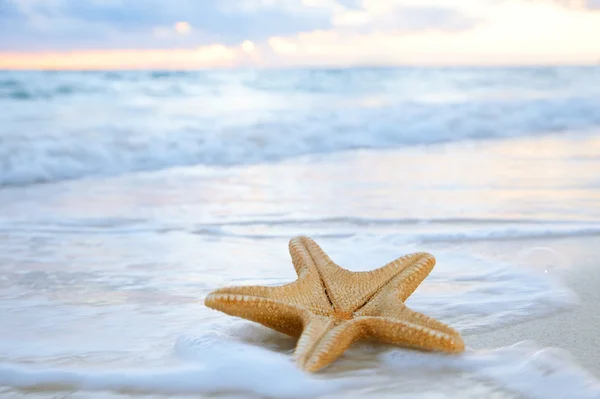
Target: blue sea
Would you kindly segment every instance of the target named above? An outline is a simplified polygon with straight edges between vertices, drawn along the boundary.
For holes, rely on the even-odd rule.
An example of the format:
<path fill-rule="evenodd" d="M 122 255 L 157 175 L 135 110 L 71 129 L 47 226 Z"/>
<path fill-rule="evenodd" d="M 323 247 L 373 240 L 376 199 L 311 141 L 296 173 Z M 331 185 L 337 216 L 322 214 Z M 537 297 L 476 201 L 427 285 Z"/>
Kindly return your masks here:
<path fill-rule="evenodd" d="M 581 300 L 564 278 L 576 265 L 587 261 L 600 236 L 600 67 L 456 68 L 405 68 L 88 72 L 0 72 L 0 397 L 55 398 L 195 397 L 220 398 L 414 398 L 600 398 L 600 377 L 572 347 L 552 348 L 527 336 L 507 345 L 480 346 L 478 336 L 577 309 Z M 407 302 L 410 306 L 456 327 L 464 336 L 468 350 L 455 358 L 369 343 L 357 344 L 332 366 L 313 376 L 299 371 L 290 358 L 296 341 L 263 327 L 207 309 L 202 300 L 211 290 L 230 284 L 283 284 L 296 278 L 287 250 L 287 240 L 296 235 L 311 235 L 339 265 L 352 270 L 371 270 L 409 252 L 428 251 L 437 257 L 437 267 Z"/>

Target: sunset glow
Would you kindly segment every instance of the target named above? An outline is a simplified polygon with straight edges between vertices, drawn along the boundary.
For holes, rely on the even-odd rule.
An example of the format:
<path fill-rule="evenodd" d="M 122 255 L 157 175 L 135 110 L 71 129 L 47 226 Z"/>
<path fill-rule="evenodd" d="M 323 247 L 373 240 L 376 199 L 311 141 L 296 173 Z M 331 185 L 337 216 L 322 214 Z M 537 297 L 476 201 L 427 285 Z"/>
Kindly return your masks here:
<path fill-rule="evenodd" d="M 297 0 L 297 7 L 275 9 L 292 19 L 306 10 L 327 16 L 322 28 L 284 32 L 283 28 L 259 30 L 260 26 L 249 28 L 246 37 L 233 42 L 225 37 L 229 34 L 236 36 L 239 26 L 227 26 L 218 34 L 210 30 L 215 23 L 180 19 L 169 23 L 141 26 L 134 31 L 130 25 L 122 28 L 109 20 L 100 25 L 89 27 L 105 33 L 104 39 L 91 35 L 88 43 L 82 39 L 72 44 L 73 36 L 61 36 L 65 32 L 88 28 L 73 19 L 40 19 L 31 3 L 25 8 L 25 1 L 10 0 L 26 18 L 29 12 L 38 19 L 23 19 L 31 29 L 15 33 L 19 28 L 0 30 L 0 69 L 129 69 L 150 68 L 189 69 L 245 66 L 268 67 L 303 65 L 495 65 L 592 64 L 600 61 L 600 5 L 593 2 L 567 2 L 535 0 L 478 1 L 466 0 L 456 9 L 447 7 L 447 2 L 432 0 L 421 2 L 410 0 L 362 0 L 358 8 L 349 8 L 334 0 Z M 248 1 L 237 9 L 233 7 L 213 10 L 251 23 L 263 12 L 274 12 L 266 2 Z M 42 31 L 52 32 L 54 38 L 38 45 L 32 37 Z"/>
<path fill-rule="evenodd" d="M 69 53 L 55 53 L 1 54 L 0 59 L 0 69 L 28 69 L 75 70 L 114 69 L 136 69 L 159 68 L 172 69 L 189 68 L 224 67 L 233 67 L 240 55 L 236 51 L 221 45 L 213 45 L 196 49 L 150 50 L 103 50 L 77 51 Z"/>

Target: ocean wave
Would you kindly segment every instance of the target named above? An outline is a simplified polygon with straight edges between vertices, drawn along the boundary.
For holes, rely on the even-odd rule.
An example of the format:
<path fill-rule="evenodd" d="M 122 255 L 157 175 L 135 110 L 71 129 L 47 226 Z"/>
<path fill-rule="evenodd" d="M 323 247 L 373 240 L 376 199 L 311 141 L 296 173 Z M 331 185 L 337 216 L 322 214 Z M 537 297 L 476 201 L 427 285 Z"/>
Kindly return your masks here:
<path fill-rule="evenodd" d="M 454 218 L 415 219 L 411 218 L 388 219 L 349 217 L 332 217 L 328 218 L 264 219 L 241 219 L 191 225 L 183 224 L 155 223 L 144 219 L 124 218 L 93 219 L 87 218 L 68 220 L 40 220 L 34 223 L 27 220 L 16 220 L 0 223 L 0 232 L 9 232 L 13 234 L 41 234 L 116 235 L 132 233 L 164 234 L 179 233 L 201 236 L 254 240 L 275 240 L 288 239 L 293 235 L 308 235 L 315 238 L 332 239 L 353 239 L 359 237 L 379 236 L 383 233 L 387 240 L 399 243 L 445 243 L 539 239 L 600 236 L 600 221 L 591 221 L 528 219 Z"/>
<path fill-rule="evenodd" d="M 600 235 L 600 226 L 588 227 L 579 227 L 563 228 L 554 226 L 554 227 L 535 228 L 515 229 L 490 229 L 464 232 L 460 231 L 431 233 L 427 234 L 418 235 L 417 240 L 421 242 L 461 242 L 484 241 L 522 240 L 527 239 L 556 238 L 595 236 Z"/>
<path fill-rule="evenodd" d="M 567 220 L 516 218 L 400 218 L 374 218 L 343 216 L 336 217 L 304 218 L 250 219 L 229 220 L 204 224 L 203 227 L 228 227 L 261 226 L 265 225 L 270 226 L 285 226 L 298 227 L 306 225 L 309 226 L 329 226 L 333 225 L 338 226 L 356 226 L 360 227 L 369 226 L 403 226 L 408 225 L 412 227 L 415 225 L 427 226 L 428 225 L 457 225 L 461 224 L 474 225 L 547 225 L 590 225 L 600 227 L 600 222 L 587 220 Z"/>
<path fill-rule="evenodd" d="M 62 96 L 67 96 L 79 93 L 86 93 L 92 89 L 73 83 L 62 83 L 46 85 L 31 85 L 25 80 L 11 78 L 13 79 L 0 79 L 0 100 L 4 99 L 21 101 L 38 100 L 47 100 Z"/>
<path fill-rule="evenodd" d="M 185 358 L 191 358 L 192 362 L 185 366 L 158 369 L 95 371 L 91 370 L 37 369 L 23 365 L 9 364 L 0 364 L 0 385 L 21 389 L 36 389 L 47 393 L 69 390 L 117 392 L 126 392 L 132 394 L 152 394 L 173 395 L 243 393 L 250 396 L 292 398 L 314 397 L 334 392 L 345 385 L 339 381 L 328 381 L 310 376 L 298 369 L 287 356 L 264 349 L 240 343 L 219 341 L 198 343 L 184 337 L 178 341 L 175 349 Z M 265 380 L 265 376 L 269 376 L 269 381 Z"/>
<path fill-rule="evenodd" d="M 9 111 L 0 118 L 0 185 L 23 185 L 100 175 L 109 175 L 193 165 L 225 166 L 272 162 L 303 155 L 324 154 L 356 149 L 372 150 L 480 139 L 498 139 L 555 132 L 580 132 L 600 128 L 600 95 L 585 78 L 598 79 L 592 72 L 572 71 L 554 79 L 557 89 L 551 86 L 547 76 L 521 72 L 441 71 L 365 71 L 309 71 L 181 73 L 169 72 L 119 72 L 87 74 L 0 75 L 0 99 Z M 421 85 L 421 81 L 430 78 L 440 82 L 432 87 Z"/>
<path fill-rule="evenodd" d="M 330 372 L 324 377 L 310 376 L 298 369 L 286 356 L 260 347 L 225 340 L 221 337 L 208 342 L 206 338 L 180 337 L 175 350 L 190 362 L 187 366 L 137 370 L 119 369 L 108 371 L 56 368 L 37 368 L 30 365 L 0 364 L 0 384 L 22 390 L 34 390 L 47 394 L 76 390 L 86 392 L 119 392 L 137 395 L 144 394 L 162 395 L 235 394 L 247 397 L 308 398 L 323 397 L 346 397 L 352 389 L 361 391 L 374 384 L 395 391 L 394 397 L 409 398 L 428 393 L 435 397 L 472 391 L 468 397 L 480 397 L 482 389 L 476 382 L 483 383 L 489 393 L 516 393 L 521 397 L 531 399 L 576 397 L 583 399 L 594 399 L 600 396 L 600 381 L 576 363 L 569 352 L 556 348 L 544 348 L 527 341 L 510 346 L 489 350 L 469 350 L 458 356 L 397 349 L 379 354 L 381 366 L 362 370 L 346 371 L 345 377 Z M 437 385 L 432 383 L 432 378 L 441 378 L 449 376 L 468 375 L 469 387 L 446 385 L 444 395 L 436 395 Z M 359 348 L 347 352 L 346 357 L 350 359 Z M 401 373 L 392 378 L 394 372 Z"/>
<path fill-rule="evenodd" d="M 560 222 L 556 224 L 540 222 L 529 223 L 524 221 L 515 223 L 499 221 L 495 222 L 475 220 L 470 227 L 465 221 L 454 222 L 450 220 L 443 220 L 436 222 L 411 221 L 407 220 L 400 223 L 393 221 L 379 223 L 357 224 L 352 225 L 328 224 L 301 222 L 292 224 L 277 222 L 271 225 L 262 223 L 255 225 L 248 223 L 237 224 L 211 225 L 201 226 L 189 232 L 193 234 L 203 236 L 226 237 L 260 240 L 289 238 L 289 228 L 278 231 L 278 227 L 295 227 L 296 234 L 306 234 L 316 238 L 348 238 L 360 235 L 378 234 L 379 227 L 386 226 L 398 226 L 394 233 L 389 236 L 402 242 L 410 242 L 429 243 L 519 240 L 535 239 L 600 236 L 600 224 L 594 222 L 588 223 L 577 223 L 570 225 L 566 222 Z M 270 226 L 269 233 L 257 232 L 252 228 L 261 225 Z M 178 231 L 178 229 L 163 228 L 162 232 Z M 481 228 L 482 223 L 488 225 Z M 434 230 L 423 232 L 419 230 Z M 233 230 L 227 227 L 234 227 Z"/>

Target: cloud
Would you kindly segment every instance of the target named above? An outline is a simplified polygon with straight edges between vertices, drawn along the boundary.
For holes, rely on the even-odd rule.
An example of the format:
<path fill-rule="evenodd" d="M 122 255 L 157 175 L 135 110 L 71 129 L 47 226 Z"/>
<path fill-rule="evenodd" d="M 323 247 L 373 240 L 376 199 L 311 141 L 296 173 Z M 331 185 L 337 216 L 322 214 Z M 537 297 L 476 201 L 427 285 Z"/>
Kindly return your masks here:
<path fill-rule="evenodd" d="M 394 4 L 387 8 L 367 8 L 345 10 L 334 15 L 333 22 L 336 27 L 354 28 L 363 31 L 404 31 L 417 32 L 426 30 L 451 31 L 467 30 L 475 27 L 480 23 L 480 19 L 469 16 L 460 10 L 447 7 L 431 7 L 405 6 Z"/>
<path fill-rule="evenodd" d="M 107 48 L 116 46 L 135 47 L 155 46 L 164 47 L 197 45 L 214 43 L 233 44 L 247 39 L 263 40 L 274 34 L 291 34 L 299 31 L 316 29 L 330 26 L 330 17 L 326 10 L 320 7 L 302 7 L 300 0 L 280 1 L 252 0 L 221 0 L 217 1 L 173 0 L 168 2 L 158 0 L 0 0 L 4 11 L 0 15 L 0 48 L 14 50 L 23 47 L 34 49 Z M 182 38 L 153 43 L 149 41 L 155 28 L 172 26 L 179 21 L 184 21 L 194 28 L 185 42 Z"/>
<path fill-rule="evenodd" d="M 557 3 L 568 6 L 573 7 L 582 8 L 592 10 L 600 10 L 600 0 L 550 0 Z"/>
<path fill-rule="evenodd" d="M 479 22 L 458 9 L 439 6 L 437 0 L 422 0 L 416 6 L 414 0 L 171 0 L 167 2 L 163 0 L 0 0 L 0 51 L 45 50 L 112 49 L 116 48 L 149 49 L 190 48 L 218 43 L 225 45 L 237 45 L 245 40 L 264 43 L 269 38 L 319 30 L 336 29 L 365 32 L 380 31 L 459 30 L 474 27 Z"/>
<path fill-rule="evenodd" d="M 397 65 L 467 65 L 580 64 L 598 62 L 597 38 L 600 34 L 600 0 L 463 0 L 456 2 L 445 0 L 173 0 L 169 2 L 156 0 L 0 0 L 0 68 L 61 68 L 84 69 L 165 68 L 187 69 L 242 66 Z"/>
<path fill-rule="evenodd" d="M 557 4 L 567 8 L 588 10 L 591 11 L 600 11 L 600 0 L 524 0 L 522 1 L 541 2 L 547 2 Z M 501 1 L 507 1 L 503 0 Z"/>

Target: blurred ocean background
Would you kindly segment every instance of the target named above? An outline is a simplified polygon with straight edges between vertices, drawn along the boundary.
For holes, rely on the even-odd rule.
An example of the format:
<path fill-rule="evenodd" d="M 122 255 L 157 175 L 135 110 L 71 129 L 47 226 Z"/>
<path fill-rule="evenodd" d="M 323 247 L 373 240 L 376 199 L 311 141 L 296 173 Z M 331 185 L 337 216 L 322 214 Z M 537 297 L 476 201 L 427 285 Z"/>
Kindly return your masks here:
<path fill-rule="evenodd" d="M 231 71 L 175 72 L 0 72 L 0 186 L 24 185 L 99 175 L 115 175 L 193 165 L 228 166 L 274 162 L 309 154 L 331 154 L 354 149 L 376 150 L 472 140 L 535 137 L 553 133 L 576 133 L 597 131 L 600 121 L 600 67 L 514 67 L 510 68 L 427 68 Z"/>
<path fill-rule="evenodd" d="M 600 67 L 454 68 L 405 68 L 101 72 L 0 72 L 0 397 L 45 397 L 63 392 L 74 398 L 194 394 L 203 397 L 402 397 L 587 398 L 600 398 L 595 346 L 565 340 L 567 349 L 551 349 L 524 336 L 504 347 L 480 347 L 477 336 L 576 307 L 579 299 L 566 282 L 573 268 L 595 263 L 600 225 Z M 469 348 L 463 357 L 451 358 L 365 343 L 357 346 L 320 375 L 310 377 L 297 370 L 290 360 L 295 341 L 258 326 L 205 309 L 202 300 L 210 290 L 229 284 L 282 284 L 296 278 L 286 249 L 289 238 L 303 233 L 314 237 L 338 264 L 353 270 L 373 269 L 408 252 L 430 251 L 439 259 L 435 270 L 409 300 L 409 305 L 460 329 Z"/>

